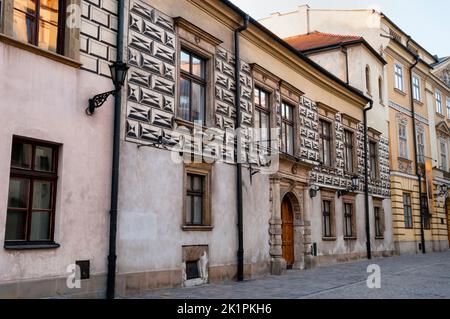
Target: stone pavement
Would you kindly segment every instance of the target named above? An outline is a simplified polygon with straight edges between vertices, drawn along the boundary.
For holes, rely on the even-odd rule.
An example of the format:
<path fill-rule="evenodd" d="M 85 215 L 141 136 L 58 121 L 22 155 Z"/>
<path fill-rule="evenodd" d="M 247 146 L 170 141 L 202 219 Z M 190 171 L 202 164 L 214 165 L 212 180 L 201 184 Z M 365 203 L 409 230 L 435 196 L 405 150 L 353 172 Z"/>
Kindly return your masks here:
<path fill-rule="evenodd" d="M 162 289 L 148 291 L 140 295 L 132 296 L 132 298 L 146 298 L 151 299 L 158 298 L 189 299 L 267 299 L 328 298 L 332 299 L 339 298 L 351 299 L 356 298 L 372 299 L 381 298 L 450 298 L 450 250 L 445 252 L 407 255 L 344 263 L 304 270 L 292 270 L 281 276 L 268 276 L 263 278 L 241 282 L 229 282 L 217 284 L 210 284 L 198 287 Z M 371 264 L 376 264 L 380 266 L 381 274 L 381 288 L 369 289 L 366 282 L 369 274 L 366 267 Z"/>

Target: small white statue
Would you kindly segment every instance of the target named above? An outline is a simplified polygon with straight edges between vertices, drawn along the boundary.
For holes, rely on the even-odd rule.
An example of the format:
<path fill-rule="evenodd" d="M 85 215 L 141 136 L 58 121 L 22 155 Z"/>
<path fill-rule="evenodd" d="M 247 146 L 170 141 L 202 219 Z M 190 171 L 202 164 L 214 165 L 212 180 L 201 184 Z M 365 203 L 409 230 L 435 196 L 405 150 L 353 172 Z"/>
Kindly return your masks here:
<path fill-rule="evenodd" d="M 208 262 L 208 257 L 206 251 L 204 251 L 200 257 L 199 261 L 198 262 L 198 266 L 200 278 L 201 278 L 206 281 L 208 278 L 208 270 L 207 266 Z"/>

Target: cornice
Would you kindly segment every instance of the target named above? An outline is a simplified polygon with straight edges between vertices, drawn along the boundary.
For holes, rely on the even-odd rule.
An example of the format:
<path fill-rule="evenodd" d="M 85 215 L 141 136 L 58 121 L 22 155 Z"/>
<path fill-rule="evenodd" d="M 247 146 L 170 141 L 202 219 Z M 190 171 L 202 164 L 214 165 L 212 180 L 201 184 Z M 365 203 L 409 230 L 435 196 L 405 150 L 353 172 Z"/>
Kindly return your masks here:
<path fill-rule="evenodd" d="M 198 27 L 189 21 L 187 20 L 182 17 L 176 17 L 175 19 L 174 17 L 175 25 L 191 33 L 197 37 L 215 46 L 217 46 L 223 43 L 223 41 L 215 37 L 209 33 Z"/>

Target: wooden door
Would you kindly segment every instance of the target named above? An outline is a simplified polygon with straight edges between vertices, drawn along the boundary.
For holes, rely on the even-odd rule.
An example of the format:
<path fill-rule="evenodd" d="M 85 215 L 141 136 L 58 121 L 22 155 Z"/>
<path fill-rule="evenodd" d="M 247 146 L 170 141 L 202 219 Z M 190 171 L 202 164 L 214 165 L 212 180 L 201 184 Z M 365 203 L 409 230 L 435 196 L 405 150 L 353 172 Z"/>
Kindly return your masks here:
<path fill-rule="evenodd" d="M 282 221 L 282 255 L 286 262 L 288 268 L 291 268 L 294 263 L 294 239 L 293 216 L 293 212 L 289 199 L 285 198 L 282 203 L 281 213 Z"/>

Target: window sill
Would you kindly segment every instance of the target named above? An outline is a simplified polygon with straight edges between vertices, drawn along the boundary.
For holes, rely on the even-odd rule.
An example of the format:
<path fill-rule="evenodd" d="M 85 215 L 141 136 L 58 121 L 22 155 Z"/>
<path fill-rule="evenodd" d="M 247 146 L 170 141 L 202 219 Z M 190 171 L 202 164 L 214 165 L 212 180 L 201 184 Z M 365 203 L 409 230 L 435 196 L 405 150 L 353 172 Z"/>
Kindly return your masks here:
<path fill-rule="evenodd" d="M 407 93 L 397 88 L 394 88 L 394 91 L 404 96 L 408 95 L 407 94 Z"/>
<path fill-rule="evenodd" d="M 384 240 L 384 237 L 382 236 L 375 236 L 375 239 L 378 240 Z"/>
<path fill-rule="evenodd" d="M 436 116 L 443 118 L 445 118 L 445 115 L 440 113 L 436 112 Z"/>
<path fill-rule="evenodd" d="M 409 162 L 407 163 L 412 163 L 412 160 L 409 159 L 401 156 L 398 156 L 398 160 L 400 161 Z"/>
<path fill-rule="evenodd" d="M 183 231 L 212 231 L 214 227 L 212 226 L 183 226 L 181 227 Z"/>
<path fill-rule="evenodd" d="M 344 240 L 357 240 L 357 237 L 344 237 Z"/>
<path fill-rule="evenodd" d="M 421 106 L 425 105 L 424 104 L 422 101 L 414 99 L 414 102 L 419 105 Z"/>
<path fill-rule="evenodd" d="M 59 248 L 60 246 L 61 245 L 55 242 L 36 242 L 38 243 L 32 242 L 5 242 L 4 245 L 4 249 L 9 250 L 25 250 L 46 249 L 52 249 Z"/>
<path fill-rule="evenodd" d="M 0 33 L 0 42 L 2 42 L 21 49 L 28 51 L 37 55 L 45 57 L 57 62 L 76 68 L 79 68 L 83 65 L 80 62 L 59 54 L 54 53 L 50 51 L 42 49 L 36 46 L 26 43 L 17 40 L 13 38 Z"/>
<path fill-rule="evenodd" d="M 322 237 L 322 240 L 325 241 L 336 241 L 336 237 Z"/>

